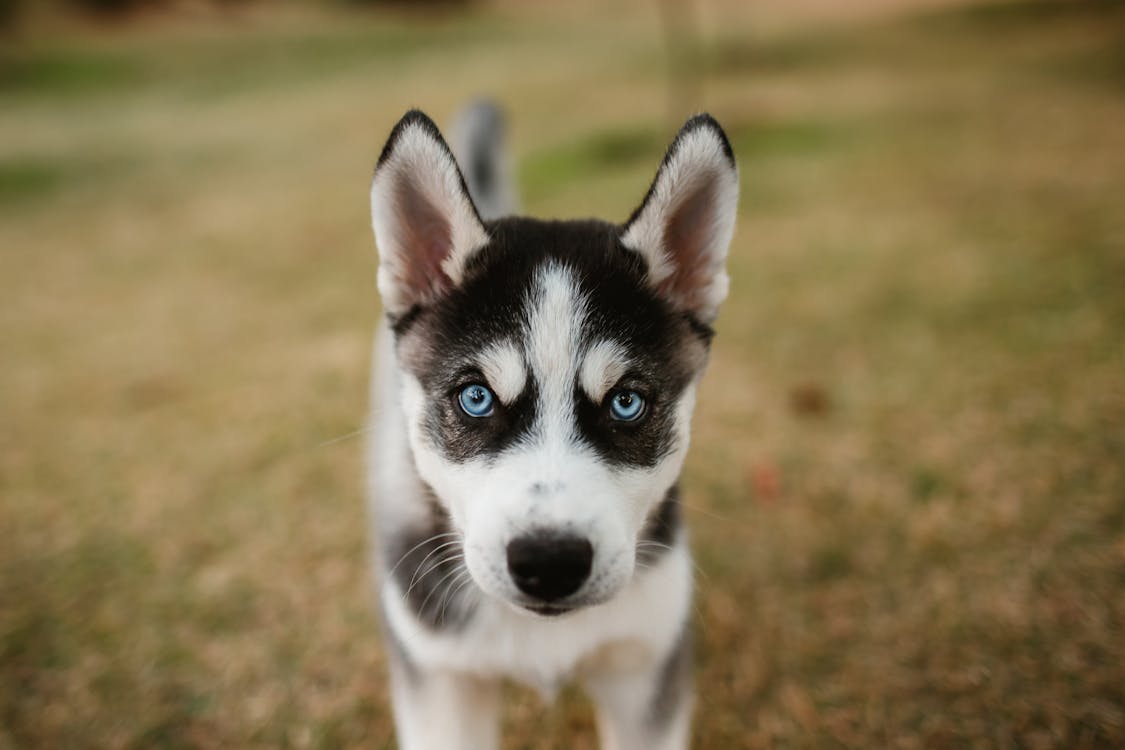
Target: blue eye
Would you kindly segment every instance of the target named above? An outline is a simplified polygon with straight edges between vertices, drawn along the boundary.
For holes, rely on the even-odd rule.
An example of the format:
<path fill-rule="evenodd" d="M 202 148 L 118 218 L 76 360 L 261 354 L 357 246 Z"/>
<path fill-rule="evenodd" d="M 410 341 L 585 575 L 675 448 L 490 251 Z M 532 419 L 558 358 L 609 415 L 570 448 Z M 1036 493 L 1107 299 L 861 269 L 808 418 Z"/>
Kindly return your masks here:
<path fill-rule="evenodd" d="M 479 418 L 489 416 L 493 411 L 494 395 L 486 386 L 478 384 L 471 384 L 463 387 L 459 394 L 459 402 L 464 412 L 472 417 Z"/>
<path fill-rule="evenodd" d="M 642 396 L 635 391 L 623 390 L 613 394 L 610 401 L 610 413 L 613 419 L 620 421 L 634 421 L 640 418 L 644 410 L 645 402 Z"/>

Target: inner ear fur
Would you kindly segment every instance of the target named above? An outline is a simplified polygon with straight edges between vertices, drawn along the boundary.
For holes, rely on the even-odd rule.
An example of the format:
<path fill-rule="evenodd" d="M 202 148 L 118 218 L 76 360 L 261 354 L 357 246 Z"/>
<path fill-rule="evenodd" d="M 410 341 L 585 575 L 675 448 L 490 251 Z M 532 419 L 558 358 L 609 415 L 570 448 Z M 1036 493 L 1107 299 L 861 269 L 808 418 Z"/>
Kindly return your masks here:
<path fill-rule="evenodd" d="M 735 225 L 738 195 L 738 175 L 732 149 L 722 128 L 710 115 L 702 114 L 692 118 L 682 128 L 669 148 L 644 200 L 625 224 L 622 234 L 622 244 L 642 256 L 647 266 L 647 281 L 653 289 L 675 307 L 691 314 L 706 323 L 713 321 L 729 287 L 729 280 L 725 270 L 725 259 Z"/>
<path fill-rule="evenodd" d="M 453 155 L 436 126 L 424 113 L 414 110 L 405 115 L 392 130 L 375 169 L 370 194 L 373 229 L 379 254 L 378 286 L 386 310 L 393 318 L 414 307 L 429 304 L 462 282 L 466 261 L 488 241 L 488 234 L 471 199 Z"/>

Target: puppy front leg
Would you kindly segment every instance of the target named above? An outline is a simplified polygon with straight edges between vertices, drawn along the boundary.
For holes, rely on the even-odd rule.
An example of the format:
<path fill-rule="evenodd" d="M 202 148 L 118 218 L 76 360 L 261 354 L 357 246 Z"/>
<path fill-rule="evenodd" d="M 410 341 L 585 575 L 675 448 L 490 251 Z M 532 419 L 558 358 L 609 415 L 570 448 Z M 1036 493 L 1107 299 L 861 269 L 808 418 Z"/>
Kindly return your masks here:
<path fill-rule="evenodd" d="M 690 635 L 686 630 L 668 654 L 638 668 L 617 671 L 610 669 L 594 674 L 585 684 L 595 703 L 598 729 L 602 750 L 685 750 L 689 745 L 691 715 L 694 695 L 691 677 L 692 655 Z"/>
<path fill-rule="evenodd" d="M 423 670 L 399 658 L 391 660 L 392 695 L 395 726 L 400 750 L 492 750 L 498 746 L 500 703 L 498 682 L 451 672 Z"/>

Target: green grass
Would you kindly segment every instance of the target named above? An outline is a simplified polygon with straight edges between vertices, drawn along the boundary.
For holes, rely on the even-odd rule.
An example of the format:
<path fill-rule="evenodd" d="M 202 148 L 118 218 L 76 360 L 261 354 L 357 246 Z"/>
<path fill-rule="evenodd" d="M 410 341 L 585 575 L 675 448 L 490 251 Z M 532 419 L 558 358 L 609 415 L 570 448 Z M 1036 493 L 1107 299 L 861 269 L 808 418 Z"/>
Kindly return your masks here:
<path fill-rule="evenodd" d="M 368 580 L 360 435 L 366 399 L 369 340 L 378 309 L 365 195 L 372 163 L 394 119 L 419 105 L 445 123 L 467 97 L 488 91 L 509 107 L 525 209 L 534 215 L 625 217 L 643 195 L 673 126 L 660 35 L 643 8 L 629 6 L 593 21 L 590 9 L 556 9 L 548 19 L 517 8 L 478 8 L 431 22 L 409 15 L 253 14 L 237 29 L 201 20 L 179 29 L 171 19 L 14 40 L 0 65 L 0 417 L 0 747 L 392 747 L 384 658 Z M 1122 4 L 1031 2 L 829 22 L 760 23 L 731 6 L 697 58 L 699 101 L 727 126 L 741 165 L 743 198 L 730 264 L 733 281 L 698 410 L 684 494 L 698 558 L 698 748 L 902 747 L 1097 748 L 1125 745 L 1125 295 L 1125 101 L 1121 97 Z M 594 748 L 590 707 L 572 691 L 553 709 L 512 687 L 505 720 L 507 748 Z"/>
<path fill-rule="evenodd" d="M 140 61 L 129 60 L 118 55 L 85 51 L 77 52 L 64 49 L 56 49 L 29 54 L 24 53 L 4 61 L 4 65 L 0 67 L 0 91 L 9 96 L 17 93 L 60 96 L 85 92 L 110 91 L 124 89 L 137 84 L 144 77 Z"/>
<path fill-rule="evenodd" d="M 658 164 L 667 145 L 655 129 L 637 127 L 629 129 L 614 129 L 597 132 L 549 149 L 542 149 L 529 155 L 521 166 L 518 181 L 526 199 L 530 201 L 540 200 L 558 188 L 580 184 L 583 180 L 595 179 L 608 169 L 635 169 L 643 165 Z"/>
<path fill-rule="evenodd" d="M 273 85 L 291 86 L 350 70 L 375 67 L 390 60 L 405 65 L 418 56 L 459 52 L 495 40 L 504 30 L 501 23 L 483 24 L 467 20 L 457 23 L 440 20 L 424 25 L 393 18 L 367 18 L 360 16 L 286 27 L 282 29 L 264 30 L 252 27 L 237 30 L 217 28 L 192 32 L 157 31 L 152 38 L 107 39 L 87 38 L 78 43 L 68 39 L 37 38 L 17 54 L 7 53 L 0 60 L 0 97 L 20 98 L 126 96 L 145 90 L 164 90 L 180 96 L 209 97 L 239 94 Z"/>
<path fill-rule="evenodd" d="M 128 159 L 120 155 L 81 155 L 62 159 L 45 156 L 29 158 L 19 155 L 0 161 L 0 211 L 25 209 L 31 204 L 41 204 L 75 188 L 103 187 L 109 182 L 115 182 L 129 171 Z"/>
<path fill-rule="evenodd" d="M 35 199 L 56 189 L 65 179 L 64 170 L 53 164 L 36 161 L 16 161 L 10 163 L 0 164 L 0 205 L 28 199 Z"/>

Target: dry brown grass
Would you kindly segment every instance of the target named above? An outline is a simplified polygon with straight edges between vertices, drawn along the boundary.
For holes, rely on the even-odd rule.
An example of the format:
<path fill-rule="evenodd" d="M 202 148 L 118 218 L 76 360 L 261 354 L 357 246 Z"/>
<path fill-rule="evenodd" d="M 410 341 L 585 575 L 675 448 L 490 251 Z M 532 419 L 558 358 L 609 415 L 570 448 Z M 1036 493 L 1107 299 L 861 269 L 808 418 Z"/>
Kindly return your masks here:
<path fill-rule="evenodd" d="M 658 23 L 652 8 L 616 8 L 611 19 L 482 10 L 430 24 L 416 18 L 303 16 L 220 31 L 207 24 L 21 42 L 0 67 L 0 418 L 0 747 L 117 746 L 392 746 L 384 673 L 366 565 L 360 438 L 341 439 L 362 427 L 370 334 L 377 311 L 365 202 L 370 165 L 391 122 L 411 104 L 445 120 L 468 95 L 488 90 L 511 109 L 529 213 L 623 217 L 644 189 L 670 127 Z M 697 747 L 1105 747 L 1125 745 L 1125 294 L 1125 17 L 1119 4 L 1041 3 L 773 31 L 734 21 L 707 30 L 701 100 L 729 127 L 743 168 L 744 205 L 732 259 L 734 283 L 701 402 L 685 485 L 700 567 Z M 592 724 L 583 700 L 570 695 L 554 710 L 513 688 L 507 748 L 593 748 Z"/>

